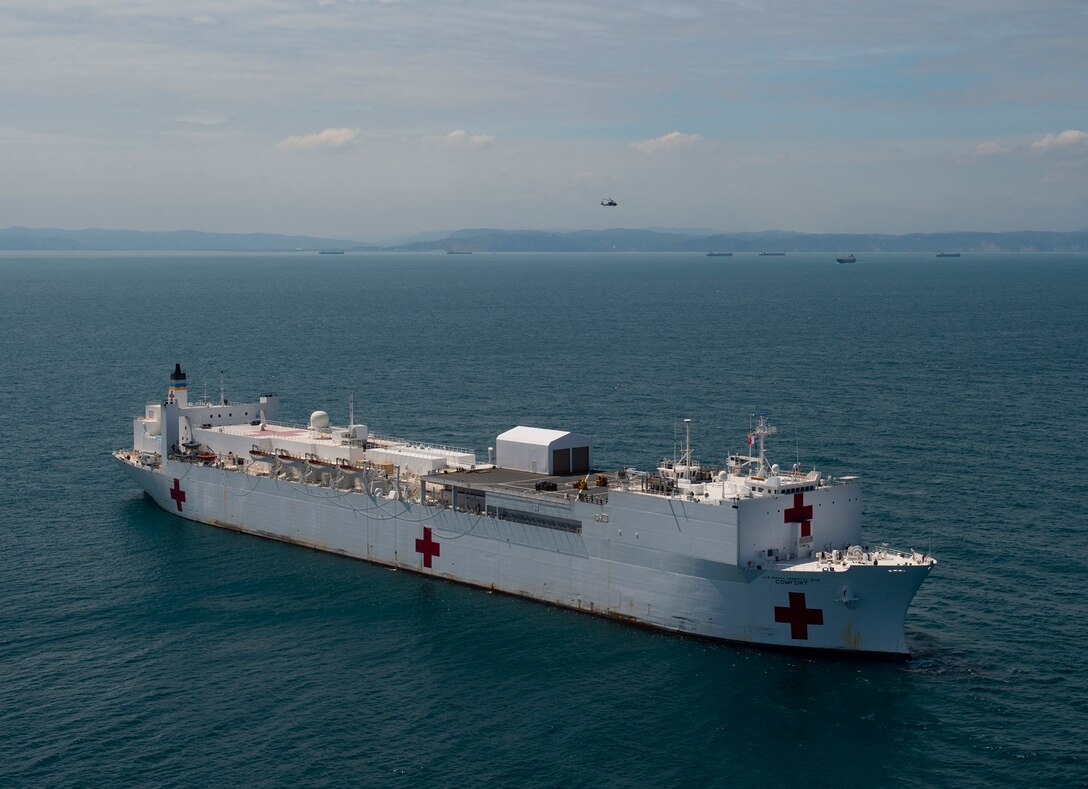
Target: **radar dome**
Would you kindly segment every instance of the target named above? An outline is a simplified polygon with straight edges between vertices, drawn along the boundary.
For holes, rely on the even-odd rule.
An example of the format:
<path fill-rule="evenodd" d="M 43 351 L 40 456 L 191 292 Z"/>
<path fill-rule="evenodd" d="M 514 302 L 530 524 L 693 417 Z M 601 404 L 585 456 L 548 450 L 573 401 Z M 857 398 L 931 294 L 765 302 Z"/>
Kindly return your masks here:
<path fill-rule="evenodd" d="M 315 430 L 321 430 L 329 427 L 329 417 L 326 411 L 319 410 L 312 413 L 310 417 L 309 424 L 310 429 Z"/>

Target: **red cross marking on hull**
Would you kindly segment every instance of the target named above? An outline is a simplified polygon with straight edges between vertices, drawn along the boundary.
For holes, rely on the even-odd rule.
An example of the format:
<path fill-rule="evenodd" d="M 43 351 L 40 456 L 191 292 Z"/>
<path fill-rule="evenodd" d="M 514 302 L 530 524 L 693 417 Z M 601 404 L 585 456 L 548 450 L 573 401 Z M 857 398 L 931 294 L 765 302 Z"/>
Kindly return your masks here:
<path fill-rule="evenodd" d="M 182 504 L 186 499 L 186 494 L 180 487 L 180 480 L 176 478 L 173 481 L 173 487 L 169 493 L 170 498 L 175 501 L 179 512 L 183 510 Z"/>
<path fill-rule="evenodd" d="M 416 539 L 415 544 L 416 552 L 423 554 L 423 563 L 426 568 L 432 568 L 432 557 L 440 555 L 440 543 L 433 541 L 432 535 L 432 531 L 430 527 L 423 527 L 423 533 L 424 535 L 422 539 Z"/>
<path fill-rule="evenodd" d="M 781 623 L 788 623 L 791 627 L 791 638 L 798 640 L 808 640 L 808 625 L 823 625 L 823 614 L 822 609 L 810 609 L 806 608 L 805 593 L 795 592 L 789 592 L 789 607 L 775 606 L 775 621 Z"/>
<path fill-rule="evenodd" d="M 811 537 L 811 519 L 813 515 L 813 508 L 811 504 L 804 505 L 804 493 L 794 493 L 794 506 L 784 511 L 784 523 L 800 523 L 801 527 L 801 537 Z"/>

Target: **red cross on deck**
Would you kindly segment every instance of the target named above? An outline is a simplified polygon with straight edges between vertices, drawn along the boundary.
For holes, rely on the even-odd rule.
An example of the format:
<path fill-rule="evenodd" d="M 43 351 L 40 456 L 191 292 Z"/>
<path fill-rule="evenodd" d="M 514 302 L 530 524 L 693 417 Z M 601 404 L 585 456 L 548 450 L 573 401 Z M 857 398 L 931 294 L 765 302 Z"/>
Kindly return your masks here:
<path fill-rule="evenodd" d="M 804 494 L 800 492 L 794 494 L 794 506 L 784 511 L 784 523 L 800 523 L 801 527 L 800 536 L 803 538 L 811 537 L 811 521 L 813 513 L 813 508 L 811 504 L 807 505 L 804 504 Z"/>
<path fill-rule="evenodd" d="M 791 639 L 808 640 L 808 625 L 823 625 L 823 609 L 808 609 L 806 605 L 805 594 L 800 592 L 789 592 L 789 607 L 775 606 L 775 621 L 781 623 L 788 623 L 791 627 Z"/>
<path fill-rule="evenodd" d="M 440 555 L 440 544 L 432 539 L 432 529 L 429 527 L 423 527 L 423 539 L 415 539 L 415 550 L 423 555 L 423 563 L 426 568 L 432 568 L 432 557 Z"/>
<path fill-rule="evenodd" d="M 180 480 L 176 478 L 173 481 L 173 487 L 169 492 L 169 497 L 175 501 L 179 512 L 183 510 L 182 504 L 186 499 L 186 494 L 180 487 Z"/>

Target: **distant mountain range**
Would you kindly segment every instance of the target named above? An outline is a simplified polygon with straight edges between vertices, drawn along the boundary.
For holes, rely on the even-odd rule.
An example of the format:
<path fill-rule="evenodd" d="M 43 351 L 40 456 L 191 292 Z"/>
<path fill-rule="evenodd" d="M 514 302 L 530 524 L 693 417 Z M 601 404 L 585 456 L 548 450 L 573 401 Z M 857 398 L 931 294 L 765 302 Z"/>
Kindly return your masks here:
<path fill-rule="evenodd" d="M 13 228 L 0 229 L 0 250 L 119 251 L 237 251 L 262 252 L 340 249 L 362 251 L 557 252 L 723 252 L 756 253 L 762 250 L 793 253 L 861 254 L 887 252 L 929 253 L 939 251 L 969 253 L 1002 252 L 1088 252 L 1088 230 L 1069 232 L 1024 231 L 995 233 L 985 232 L 920 233 L 901 235 L 865 234 L 810 234 L 775 230 L 736 234 L 628 229 L 552 231 L 464 229 L 432 239 L 421 233 L 413 241 L 394 246 L 367 245 L 353 240 L 289 235 L 209 233 L 187 230 L 162 232 L 99 229 Z"/>
<path fill-rule="evenodd" d="M 937 252 L 1088 252 L 1088 231 L 1066 232 L 1025 231 L 1000 233 L 977 232 L 921 233 L 902 235 L 863 234 L 811 234 L 782 231 L 728 234 L 718 233 L 708 235 L 631 229 L 561 232 L 480 229 L 456 231 L 445 238 L 402 245 L 399 249 L 414 251 L 441 250 L 484 252 L 751 252 L 770 251 L 800 253 L 818 253 Z"/>
<path fill-rule="evenodd" d="M 360 241 L 289 235 L 213 233 L 187 230 L 158 232 L 91 228 L 77 230 L 11 227 L 0 230 L 0 249 L 7 250 L 110 251 L 285 251 L 353 248 L 360 246 Z"/>

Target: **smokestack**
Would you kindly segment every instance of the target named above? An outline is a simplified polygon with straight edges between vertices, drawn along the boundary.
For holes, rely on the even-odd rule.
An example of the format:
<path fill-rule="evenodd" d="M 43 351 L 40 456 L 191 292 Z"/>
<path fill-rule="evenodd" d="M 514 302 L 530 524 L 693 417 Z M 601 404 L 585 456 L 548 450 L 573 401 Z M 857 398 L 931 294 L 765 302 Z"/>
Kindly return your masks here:
<path fill-rule="evenodd" d="M 169 378 L 169 393 L 168 400 L 174 402 L 180 407 L 187 407 L 187 383 L 185 373 L 181 370 L 180 363 L 176 363 L 175 369 L 171 374 Z"/>

